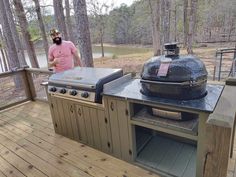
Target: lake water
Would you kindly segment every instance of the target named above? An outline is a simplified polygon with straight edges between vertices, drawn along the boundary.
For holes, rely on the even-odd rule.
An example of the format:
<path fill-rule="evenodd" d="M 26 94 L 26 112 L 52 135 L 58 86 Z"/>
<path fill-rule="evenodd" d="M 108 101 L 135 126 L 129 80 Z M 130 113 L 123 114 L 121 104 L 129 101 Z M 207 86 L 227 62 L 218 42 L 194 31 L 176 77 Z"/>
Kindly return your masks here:
<path fill-rule="evenodd" d="M 105 57 L 109 57 L 116 56 L 132 54 L 139 53 L 144 53 L 148 52 L 152 50 L 151 48 L 130 47 L 126 46 L 105 46 L 104 49 L 105 53 Z M 44 68 L 47 67 L 47 61 L 45 53 L 43 50 L 41 50 L 36 52 L 38 61 L 39 63 L 40 68 Z M 101 47 L 99 46 L 93 46 L 93 57 L 94 59 L 102 57 L 101 56 Z M 26 51 L 25 53 L 26 61 L 29 66 L 31 66 L 29 60 L 27 53 Z M 2 72 L 2 68 L 0 66 L 0 73 Z M 1 57 L 1 53 L 0 55 Z"/>

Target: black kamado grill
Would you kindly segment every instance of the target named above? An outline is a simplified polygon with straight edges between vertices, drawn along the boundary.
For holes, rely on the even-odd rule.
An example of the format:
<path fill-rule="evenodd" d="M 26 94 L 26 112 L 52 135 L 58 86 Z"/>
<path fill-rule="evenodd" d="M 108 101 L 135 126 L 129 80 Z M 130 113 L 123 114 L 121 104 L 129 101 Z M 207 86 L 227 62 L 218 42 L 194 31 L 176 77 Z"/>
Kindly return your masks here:
<path fill-rule="evenodd" d="M 141 75 L 141 93 L 148 96 L 155 96 L 165 98 L 177 99 L 182 100 L 187 100 L 196 99 L 204 97 L 207 93 L 206 89 L 207 77 L 207 72 L 204 63 L 199 59 L 195 57 L 190 55 L 184 56 L 179 56 L 179 48 L 176 43 L 165 44 L 165 55 L 154 57 L 149 60 L 144 64 L 143 69 Z"/>

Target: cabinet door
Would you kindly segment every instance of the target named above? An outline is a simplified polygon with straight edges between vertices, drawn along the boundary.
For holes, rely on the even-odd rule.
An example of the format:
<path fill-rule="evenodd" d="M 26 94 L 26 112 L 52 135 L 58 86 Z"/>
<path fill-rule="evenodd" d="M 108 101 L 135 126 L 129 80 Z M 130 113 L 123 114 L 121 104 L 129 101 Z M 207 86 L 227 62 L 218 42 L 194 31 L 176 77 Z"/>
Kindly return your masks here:
<path fill-rule="evenodd" d="M 108 117 L 108 116 L 105 112 L 104 110 L 98 110 L 98 116 L 97 116 L 98 118 L 99 128 L 101 144 L 101 149 L 102 151 L 110 154 L 112 149 L 111 136 L 110 123 Z"/>
<path fill-rule="evenodd" d="M 87 144 L 87 135 L 86 131 L 85 122 L 83 111 L 83 109 L 81 105 L 77 104 L 75 104 L 75 119 L 76 117 L 77 126 L 79 130 L 79 137 L 80 141 L 86 144 Z"/>
<path fill-rule="evenodd" d="M 94 108 L 88 108 L 89 110 L 91 125 L 93 137 L 93 147 L 99 150 L 101 150 L 101 138 L 100 131 L 99 122 L 98 118 L 99 120 L 98 114 L 99 110 Z"/>
<path fill-rule="evenodd" d="M 69 102 L 68 102 L 67 106 L 69 111 L 70 119 L 72 128 L 73 138 L 74 140 L 79 141 L 79 129 L 76 116 L 76 112 L 75 105 L 73 103 Z"/>
<path fill-rule="evenodd" d="M 74 138 L 73 135 L 72 125 L 71 120 L 70 109 L 69 105 L 69 101 L 63 100 L 62 101 L 63 111 L 63 115 L 64 121 L 66 128 L 67 132 L 66 137 L 73 139 Z"/>
<path fill-rule="evenodd" d="M 62 134 L 62 130 L 61 123 L 59 118 L 57 106 L 57 102 L 55 97 L 50 96 L 47 98 L 51 99 L 49 101 L 49 103 L 51 103 L 50 107 L 51 115 L 54 127 L 55 133 L 60 134 Z"/>
<path fill-rule="evenodd" d="M 127 161 L 131 161 L 132 153 L 130 146 L 129 133 L 129 129 L 128 114 L 127 105 L 126 101 L 123 101 L 109 98 L 107 101 L 108 104 L 107 104 L 109 112 L 110 123 L 111 129 L 112 138 L 112 142 L 113 148 L 112 146 L 113 153 L 115 156 Z"/>
<path fill-rule="evenodd" d="M 91 146 L 95 145 L 94 144 L 94 139 L 93 135 L 92 124 L 90 115 L 90 111 L 89 107 L 83 106 L 82 109 L 83 107 L 83 111 L 85 126 L 85 128 L 87 136 L 87 144 Z"/>

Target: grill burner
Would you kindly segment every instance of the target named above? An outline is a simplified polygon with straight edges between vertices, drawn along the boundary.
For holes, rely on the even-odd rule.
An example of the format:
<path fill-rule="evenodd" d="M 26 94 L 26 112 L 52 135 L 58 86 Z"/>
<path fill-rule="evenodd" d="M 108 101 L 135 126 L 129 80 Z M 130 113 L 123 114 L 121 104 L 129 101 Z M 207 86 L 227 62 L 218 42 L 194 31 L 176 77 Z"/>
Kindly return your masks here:
<path fill-rule="evenodd" d="M 204 63 L 199 59 L 195 57 L 190 55 L 186 56 L 179 56 L 179 49 L 177 43 L 165 44 L 165 55 L 154 57 L 149 60 L 144 64 L 143 69 L 141 75 L 141 80 L 140 80 L 142 88 L 141 93 L 148 96 L 155 96 L 167 98 L 184 100 L 197 99 L 203 97 L 207 94 L 206 88 L 207 78 L 207 72 Z M 161 66 L 163 70 L 163 66 L 165 66 L 166 71 L 166 75 L 164 74 L 165 72 L 161 71 Z M 169 62 L 166 65 L 166 61 Z"/>
<path fill-rule="evenodd" d="M 103 90 L 103 86 L 104 84 L 109 82 L 122 76 L 124 72 L 120 69 L 97 68 L 87 68 L 85 67 L 79 68 L 80 67 L 76 68 L 59 73 L 54 74 L 49 78 L 48 89 L 49 94 L 58 95 L 61 97 L 68 98 L 75 98 L 81 100 L 98 103 L 102 103 L 102 98 L 101 93 Z"/>

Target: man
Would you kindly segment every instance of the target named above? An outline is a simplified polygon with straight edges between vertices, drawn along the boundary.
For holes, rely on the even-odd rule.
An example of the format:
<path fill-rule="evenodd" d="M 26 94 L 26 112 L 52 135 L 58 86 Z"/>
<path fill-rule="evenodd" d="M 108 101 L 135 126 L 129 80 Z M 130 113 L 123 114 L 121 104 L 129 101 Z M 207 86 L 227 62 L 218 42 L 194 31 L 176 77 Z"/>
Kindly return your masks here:
<path fill-rule="evenodd" d="M 61 35 L 59 31 L 55 29 L 51 29 L 53 30 L 50 30 L 50 35 L 52 39 L 54 44 L 51 47 L 50 45 L 48 57 L 49 61 L 49 67 L 54 67 L 55 72 L 61 72 L 72 68 L 75 66 L 82 66 L 79 58 L 77 49 L 74 44 L 70 41 L 66 41 L 62 40 Z M 75 63 L 73 59 L 73 57 L 75 59 Z"/>

